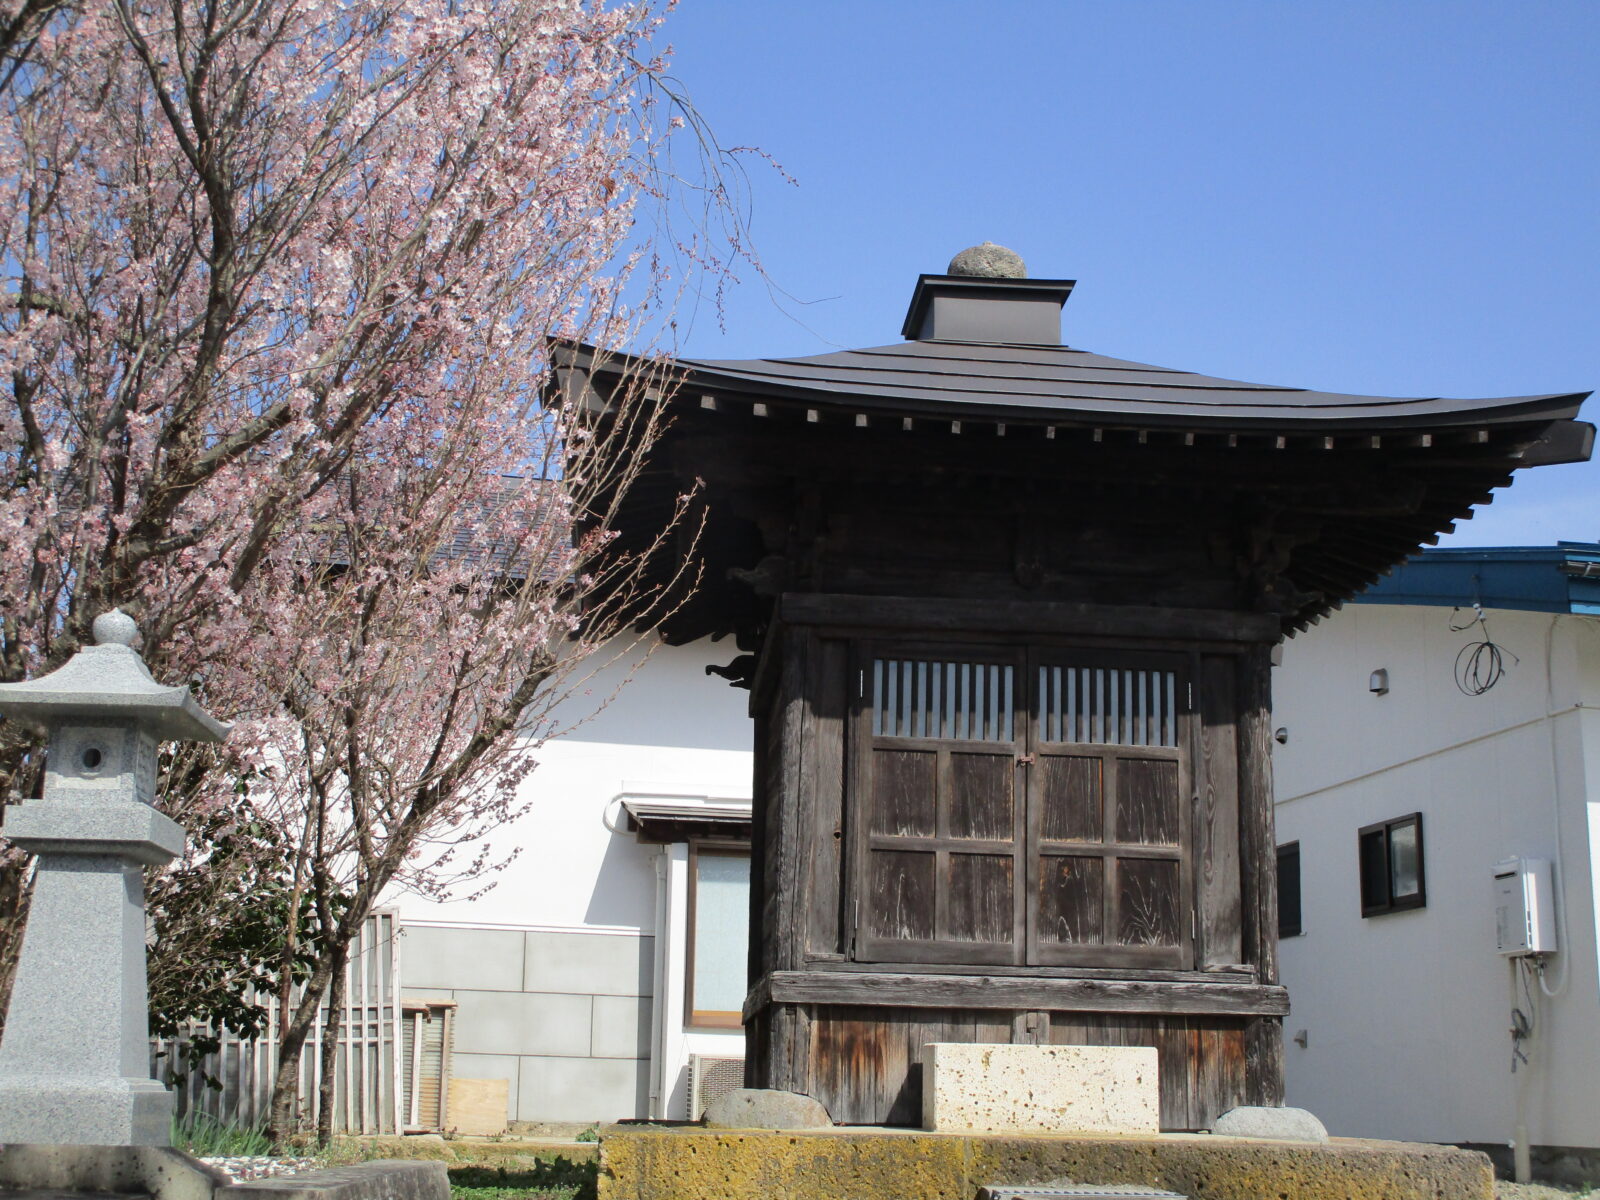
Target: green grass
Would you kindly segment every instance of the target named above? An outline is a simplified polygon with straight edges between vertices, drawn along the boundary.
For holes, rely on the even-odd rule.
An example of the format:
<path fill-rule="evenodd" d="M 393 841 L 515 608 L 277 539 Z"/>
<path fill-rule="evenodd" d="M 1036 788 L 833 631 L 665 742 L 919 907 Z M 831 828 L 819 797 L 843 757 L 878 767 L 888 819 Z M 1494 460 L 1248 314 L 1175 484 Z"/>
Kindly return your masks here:
<path fill-rule="evenodd" d="M 581 1143 L 596 1143 L 600 1141 L 598 1124 L 590 1126 L 576 1135 L 575 1140 Z"/>
<path fill-rule="evenodd" d="M 453 1200 L 596 1200 L 598 1162 L 576 1162 L 562 1155 L 527 1167 L 457 1167 L 449 1170 Z"/>
<path fill-rule="evenodd" d="M 180 1119 L 174 1115 L 171 1126 L 171 1141 L 173 1146 L 196 1157 L 220 1157 L 263 1156 L 272 1154 L 275 1148 L 262 1129 L 223 1122 L 204 1113 L 194 1113 Z"/>

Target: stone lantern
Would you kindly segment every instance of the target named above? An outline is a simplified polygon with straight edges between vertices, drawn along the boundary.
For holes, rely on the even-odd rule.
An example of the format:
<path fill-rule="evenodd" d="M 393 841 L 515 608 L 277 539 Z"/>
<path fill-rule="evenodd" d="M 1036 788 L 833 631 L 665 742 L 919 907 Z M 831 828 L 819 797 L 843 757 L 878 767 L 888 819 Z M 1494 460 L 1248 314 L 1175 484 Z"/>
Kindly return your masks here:
<path fill-rule="evenodd" d="M 3 834 L 38 858 L 31 909 L 0 1049 L 0 1144 L 163 1146 L 169 1144 L 173 1096 L 150 1074 L 143 867 L 164 865 L 182 851 L 185 834 L 179 825 L 153 808 L 159 741 L 223 741 L 229 728 L 201 709 L 185 688 L 159 685 L 132 646 L 138 630 L 131 618 L 114 609 L 93 621 L 95 644 L 81 650 L 61 668 L 36 680 L 0 685 L 0 716 L 44 725 L 49 735 L 43 796 L 7 810 Z"/>

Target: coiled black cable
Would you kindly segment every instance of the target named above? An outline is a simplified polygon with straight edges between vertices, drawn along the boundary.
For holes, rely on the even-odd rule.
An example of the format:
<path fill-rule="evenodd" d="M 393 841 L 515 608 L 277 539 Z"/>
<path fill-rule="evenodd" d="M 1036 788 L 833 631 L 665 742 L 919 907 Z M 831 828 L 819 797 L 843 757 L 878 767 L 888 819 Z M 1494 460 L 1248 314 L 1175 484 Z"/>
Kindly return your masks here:
<path fill-rule="evenodd" d="M 1465 624 L 1456 624 L 1456 614 L 1460 611 L 1459 607 L 1453 611 L 1450 626 L 1452 632 L 1461 632 L 1479 625 L 1483 640 L 1468 643 L 1461 648 L 1455 659 L 1454 674 L 1456 685 L 1463 694 L 1474 697 L 1484 694 L 1498 683 L 1506 673 L 1505 658 L 1508 654 L 1514 663 L 1520 661 L 1514 653 L 1504 650 L 1492 641 L 1489 635 L 1486 618 L 1479 603 L 1473 602 L 1474 618 Z"/>

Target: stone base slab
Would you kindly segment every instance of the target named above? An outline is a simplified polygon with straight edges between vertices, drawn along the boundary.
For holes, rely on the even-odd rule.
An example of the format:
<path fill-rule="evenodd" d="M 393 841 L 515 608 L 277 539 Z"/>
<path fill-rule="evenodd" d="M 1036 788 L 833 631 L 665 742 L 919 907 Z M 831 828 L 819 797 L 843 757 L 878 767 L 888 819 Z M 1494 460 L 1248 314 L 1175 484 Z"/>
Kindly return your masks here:
<path fill-rule="evenodd" d="M 980 1187 L 1059 1184 L 1063 1179 L 1084 1185 L 1132 1184 L 1172 1191 L 1196 1200 L 1492 1200 L 1492 1175 L 1485 1155 L 1450 1147 L 1337 1139 L 1326 1144 L 1280 1143 L 1187 1134 L 1154 1136 L 1005 1136 L 953 1135 L 858 1127 L 816 1132 L 715 1132 L 692 1127 L 612 1126 L 602 1132 L 598 1200 L 835 1200 L 839 1197 L 917 1197 L 970 1200 Z"/>
<path fill-rule="evenodd" d="M 89 1146 L 169 1146 L 174 1096 L 155 1080 L 66 1078 L 0 1074 L 0 1144 L 47 1144 Z"/>
<path fill-rule="evenodd" d="M 218 1194 L 217 1200 L 450 1200 L 451 1194 L 447 1167 L 442 1161 L 376 1160 L 370 1162 L 239 1183 Z"/>
<path fill-rule="evenodd" d="M 171 1147 L 9 1144 L 0 1150 L 0 1190 L 44 1190 L 83 1193 L 147 1194 L 158 1200 L 212 1200 L 218 1189 L 230 1186 L 230 1176 Z"/>
<path fill-rule="evenodd" d="M 451 1200 L 448 1172 L 444 1162 L 382 1160 L 233 1184 L 229 1176 L 171 1147 L 31 1145 L 8 1145 L 0 1150 L 0 1197 L 21 1192 L 69 1193 L 82 1200 L 106 1199 L 107 1195 L 148 1196 L 155 1200 Z"/>
<path fill-rule="evenodd" d="M 923 1128 L 929 1131 L 957 1133 L 1066 1133 L 1070 1132 L 1156 1134 L 1159 1130 L 1159 1083 L 1157 1050 L 1151 1047 L 930 1043 L 923 1048 Z"/>

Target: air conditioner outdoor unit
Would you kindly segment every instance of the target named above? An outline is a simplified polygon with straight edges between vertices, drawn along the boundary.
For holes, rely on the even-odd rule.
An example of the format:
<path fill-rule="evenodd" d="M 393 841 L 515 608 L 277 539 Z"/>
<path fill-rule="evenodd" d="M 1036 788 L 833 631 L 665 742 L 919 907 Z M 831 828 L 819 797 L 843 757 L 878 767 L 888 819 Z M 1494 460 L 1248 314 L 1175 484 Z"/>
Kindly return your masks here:
<path fill-rule="evenodd" d="M 690 1054 L 688 1065 L 689 1120 L 699 1120 L 712 1102 L 721 1096 L 743 1086 L 744 1074 L 744 1058 Z"/>

